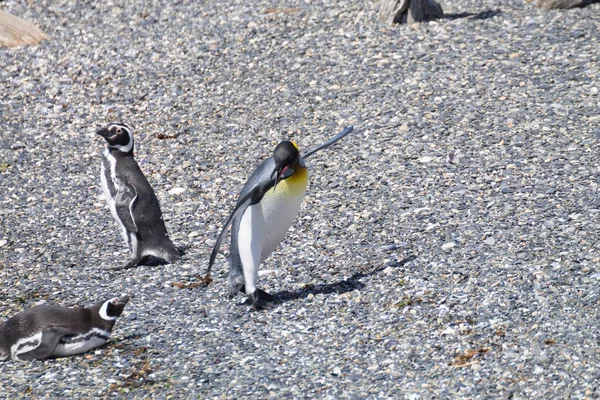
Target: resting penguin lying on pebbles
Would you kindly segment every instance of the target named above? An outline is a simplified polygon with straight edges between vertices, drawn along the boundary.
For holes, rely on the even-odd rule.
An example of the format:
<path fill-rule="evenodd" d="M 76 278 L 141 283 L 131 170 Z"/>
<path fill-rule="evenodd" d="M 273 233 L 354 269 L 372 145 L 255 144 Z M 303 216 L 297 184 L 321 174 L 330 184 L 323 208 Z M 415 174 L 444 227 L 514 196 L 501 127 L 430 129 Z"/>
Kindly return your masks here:
<path fill-rule="evenodd" d="M 223 227 L 217 239 L 209 260 L 208 273 L 210 272 L 220 246 L 229 225 L 232 224 L 231 237 L 229 281 L 229 296 L 232 297 L 239 292 L 247 294 L 256 309 L 265 308 L 275 298 L 257 287 L 259 265 L 269 256 L 283 238 L 298 213 L 308 182 L 308 172 L 304 160 L 316 152 L 333 144 L 352 131 L 354 127 L 347 127 L 334 138 L 301 156 L 297 144 L 290 141 L 283 141 L 276 146 L 272 156 L 259 165 L 243 187 L 236 205 Z"/>
<path fill-rule="evenodd" d="M 108 145 L 102 154 L 101 175 L 101 183 L 104 194 L 112 214 L 121 229 L 123 238 L 131 252 L 129 259 L 124 264 L 107 268 L 110 269 L 124 269 L 145 263 L 150 255 L 171 262 L 176 261 L 181 256 L 168 236 L 156 195 L 133 157 L 134 141 L 132 130 L 127 125 L 114 123 L 98 130 L 97 134 L 101 136 L 107 141 Z"/>
<path fill-rule="evenodd" d="M 129 300 L 129 296 L 121 296 L 98 303 L 90 308 L 77 307 L 73 308 L 64 307 L 54 304 L 42 304 L 18 313 L 0 325 L 0 361 L 11 360 L 30 360 L 73 355 L 83 353 L 106 343 L 114 325 Z"/>

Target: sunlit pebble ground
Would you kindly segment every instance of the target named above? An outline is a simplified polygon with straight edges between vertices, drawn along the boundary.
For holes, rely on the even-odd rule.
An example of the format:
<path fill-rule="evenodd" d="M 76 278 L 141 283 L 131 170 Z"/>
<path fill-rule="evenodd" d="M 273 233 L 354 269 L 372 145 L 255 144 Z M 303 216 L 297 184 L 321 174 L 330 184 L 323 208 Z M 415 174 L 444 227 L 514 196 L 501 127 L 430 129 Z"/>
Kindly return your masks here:
<path fill-rule="evenodd" d="M 441 2 L 449 18 L 414 26 L 386 27 L 377 20 L 375 2 L 326 1 L 96 2 L 66 1 L 25 2 L 6 0 L 1 8 L 35 23 L 53 37 L 37 46 L 0 50 L 0 314 L 4 318 L 44 300 L 82 306 L 122 293 L 134 295 L 107 346 L 77 357 L 28 363 L 8 362 L 0 365 L 0 397 L 76 397 L 325 398 L 594 398 L 599 396 L 599 160 L 600 4 L 567 11 L 541 11 L 526 1 L 469 1 Z M 227 245 L 218 259 L 211 285 L 179 290 L 172 282 L 193 283 L 204 272 L 212 244 L 246 178 L 280 140 L 290 138 L 308 151 L 348 125 L 355 125 L 355 132 L 338 145 L 309 159 L 311 181 L 300 214 L 278 250 L 263 265 L 262 287 L 280 298 L 275 308 L 259 312 L 226 297 Z M 100 192 L 98 173 L 103 140 L 93 134 L 100 124 L 121 120 L 136 128 L 136 158 L 158 195 L 174 243 L 188 249 L 175 265 L 147 266 L 113 274 L 100 268 L 122 263 L 128 255 Z"/>

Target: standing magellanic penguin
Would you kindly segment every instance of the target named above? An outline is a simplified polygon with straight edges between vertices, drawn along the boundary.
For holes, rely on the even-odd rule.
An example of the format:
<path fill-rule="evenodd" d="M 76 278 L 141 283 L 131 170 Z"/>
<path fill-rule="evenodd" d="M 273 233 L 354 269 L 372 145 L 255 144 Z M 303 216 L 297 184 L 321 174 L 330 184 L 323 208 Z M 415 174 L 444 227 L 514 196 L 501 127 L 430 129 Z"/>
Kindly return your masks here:
<path fill-rule="evenodd" d="M 133 156 L 134 146 L 134 140 L 131 128 L 123 124 L 110 124 L 96 132 L 107 141 L 108 145 L 102 154 L 101 173 L 101 184 L 107 202 L 113 216 L 121 229 L 123 238 L 131 252 L 130 258 L 123 264 L 109 268 L 118 269 L 128 268 L 145 263 L 149 255 L 171 262 L 179 259 L 180 254 L 168 236 L 158 201 L 154 192 Z"/>
<path fill-rule="evenodd" d="M 100 302 L 90 308 L 76 307 L 72 308 L 64 307 L 54 304 L 42 304 L 18 313 L 0 325 L 0 361 L 11 360 L 30 360 L 73 355 L 83 353 L 102 345 L 108 341 L 114 325 L 129 300 L 129 296 L 123 296 Z"/>
<path fill-rule="evenodd" d="M 353 130 L 351 126 L 346 128 L 332 139 L 301 156 L 297 145 L 290 141 L 283 141 L 276 146 L 272 156 L 260 164 L 250 177 L 244 186 L 234 209 L 227 219 L 211 253 L 208 269 L 209 274 L 228 227 L 231 223 L 230 269 L 229 274 L 229 294 L 231 298 L 240 291 L 247 293 L 255 308 L 264 308 L 269 302 L 274 300 L 272 296 L 257 287 L 258 271 L 260 265 L 278 245 L 293 222 L 298 213 L 308 182 L 308 172 L 305 161 L 310 155 L 335 143 Z"/>

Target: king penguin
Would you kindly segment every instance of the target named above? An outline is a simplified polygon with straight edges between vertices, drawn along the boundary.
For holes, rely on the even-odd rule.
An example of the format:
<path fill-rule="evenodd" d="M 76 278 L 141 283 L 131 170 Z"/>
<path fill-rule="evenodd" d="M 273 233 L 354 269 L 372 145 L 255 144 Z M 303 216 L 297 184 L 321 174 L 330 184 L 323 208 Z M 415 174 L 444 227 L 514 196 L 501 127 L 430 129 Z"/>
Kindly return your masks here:
<path fill-rule="evenodd" d="M 134 140 L 132 130 L 127 125 L 114 123 L 95 132 L 104 138 L 108 144 L 102 155 L 101 172 L 100 176 L 103 191 L 107 202 L 113 216 L 121 229 L 122 236 L 131 253 L 126 263 L 108 268 L 110 269 L 122 269 L 144 264 L 150 255 L 165 260 L 170 263 L 179 259 L 180 255 L 168 235 L 157 198 L 152 188 L 133 157 L 134 147 Z"/>
<path fill-rule="evenodd" d="M 308 171 L 304 160 L 319 150 L 330 146 L 354 130 L 351 125 L 325 143 L 301 156 L 297 144 L 290 141 L 283 141 L 276 146 L 271 157 L 262 162 L 252 174 L 242 189 L 235 207 L 227 219 L 218 237 L 210 257 L 208 269 L 209 274 L 227 229 L 231 223 L 230 265 L 228 283 L 229 296 L 233 297 L 239 292 L 246 293 L 256 309 L 264 308 L 274 300 L 273 296 L 257 287 L 259 265 L 268 257 L 281 241 L 297 215 L 305 193 L 308 181 Z"/>
<path fill-rule="evenodd" d="M 76 307 L 72 308 L 64 307 L 54 304 L 42 304 L 18 313 L 0 325 L 0 361 L 13 360 L 22 360 L 26 361 L 45 358 L 66 356 L 83 353 L 100 346 L 108 341 L 114 325 L 129 300 L 129 296 L 122 296 L 99 302 L 90 308 Z"/>

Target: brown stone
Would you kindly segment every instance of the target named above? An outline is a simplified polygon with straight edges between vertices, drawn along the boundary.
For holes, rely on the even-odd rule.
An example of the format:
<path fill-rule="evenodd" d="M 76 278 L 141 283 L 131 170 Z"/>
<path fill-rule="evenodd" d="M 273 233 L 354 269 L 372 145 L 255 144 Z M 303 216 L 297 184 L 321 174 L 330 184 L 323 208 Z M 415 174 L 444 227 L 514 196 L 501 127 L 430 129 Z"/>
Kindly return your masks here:
<path fill-rule="evenodd" d="M 33 24 L 27 21 L 0 10 L 0 46 L 15 47 L 19 46 L 36 44 L 45 39 L 49 38 L 48 35 Z"/>
<path fill-rule="evenodd" d="M 554 9 L 568 9 L 583 6 L 585 2 L 584 0 L 538 0 L 536 5 L 540 8 L 545 10 Z"/>

